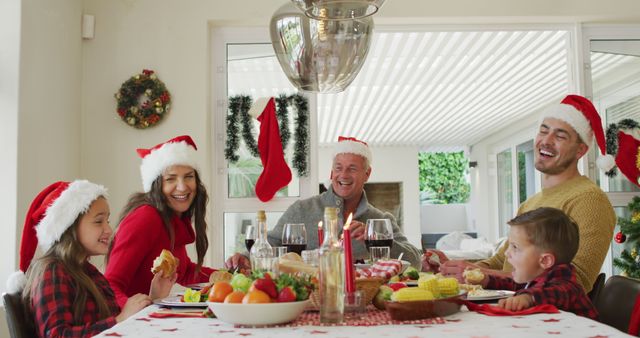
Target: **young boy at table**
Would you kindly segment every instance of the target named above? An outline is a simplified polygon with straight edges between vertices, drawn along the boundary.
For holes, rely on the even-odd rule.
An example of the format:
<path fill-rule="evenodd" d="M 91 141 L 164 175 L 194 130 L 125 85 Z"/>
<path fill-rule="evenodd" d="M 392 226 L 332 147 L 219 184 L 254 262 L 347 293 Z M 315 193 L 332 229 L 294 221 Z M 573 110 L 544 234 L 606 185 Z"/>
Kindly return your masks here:
<path fill-rule="evenodd" d="M 105 187 L 83 180 L 71 182 L 57 182 L 46 187 L 32 202 L 25 219 L 20 251 L 20 270 L 11 275 L 7 283 L 8 293 L 22 292 L 23 302 L 33 317 L 38 337 L 87 337 L 95 335 L 126 319 L 151 303 L 152 299 L 166 297 L 176 279 L 165 278 L 159 273 L 155 276 L 149 296 L 141 294 L 130 297 L 122 309 L 118 306 L 114 293 L 105 277 L 88 261 L 91 256 L 106 255 L 112 231 L 109 222 L 110 213 Z M 36 246 L 40 246 L 45 255 L 33 261 Z"/>
<path fill-rule="evenodd" d="M 578 226 L 561 210 L 547 207 L 543 207 L 521 214 L 507 223 L 511 226 L 509 236 L 509 246 L 506 252 L 506 256 L 509 262 L 513 267 L 512 277 L 484 276 L 480 284 L 486 289 L 507 290 L 516 291 L 515 295 L 499 301 L 498 306 L 511 311 L 519 311 L 536 305 L 551 304 L 562 310 L 570 312 L 593 319 L 597 319 L 597 311 L 576 279 L 575 268 L 570 264 L 577 251 L 579 244 L 579 237 Z"/>

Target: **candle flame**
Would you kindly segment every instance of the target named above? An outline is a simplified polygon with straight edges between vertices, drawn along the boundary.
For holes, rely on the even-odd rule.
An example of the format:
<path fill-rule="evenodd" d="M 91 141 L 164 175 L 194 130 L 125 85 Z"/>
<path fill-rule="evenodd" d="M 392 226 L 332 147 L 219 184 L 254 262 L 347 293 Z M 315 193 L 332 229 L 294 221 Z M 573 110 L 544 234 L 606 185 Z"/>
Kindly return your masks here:
<path fill-rule="evenodd" d="M 352 213 L 350 213 L 345 224 L 343 228 L 343 230 L 348 230 L 350 226 L 350 224 L 352 220 Z"/>
<path fill-rule="evenodd" d="M 320 221 L 318 223 L 318 228 L 321 229 L 322 229 L 323 225 L 323 223 L 324 222 Z"/>

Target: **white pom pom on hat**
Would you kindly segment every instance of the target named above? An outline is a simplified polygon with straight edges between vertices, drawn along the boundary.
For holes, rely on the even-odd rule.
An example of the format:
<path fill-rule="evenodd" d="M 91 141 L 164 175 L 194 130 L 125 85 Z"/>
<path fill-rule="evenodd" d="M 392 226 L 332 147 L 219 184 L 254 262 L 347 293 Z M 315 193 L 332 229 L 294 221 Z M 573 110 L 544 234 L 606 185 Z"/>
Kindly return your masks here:
<path fill-rule="evenodd" d="M 40 246 L 43 251 L 47 251 L 58 241 L 64 233 L 75 221 L 79 215 L 85 213 L 97 198 L 107 196 L 107 191 L 105 187 L 83 180 L 77 180 L 72 182 L 59 181 L 48 186 L 39 193 L 32 202 L 26 216 L 22 236 L 20 250 L 20 270 L 11 274 L 7 282 L 7 291 L 11 293 L 18 292 L 24 288 L 26 281 L 24 273 L 28 268 L 33 258 L 37 246 Z"/>

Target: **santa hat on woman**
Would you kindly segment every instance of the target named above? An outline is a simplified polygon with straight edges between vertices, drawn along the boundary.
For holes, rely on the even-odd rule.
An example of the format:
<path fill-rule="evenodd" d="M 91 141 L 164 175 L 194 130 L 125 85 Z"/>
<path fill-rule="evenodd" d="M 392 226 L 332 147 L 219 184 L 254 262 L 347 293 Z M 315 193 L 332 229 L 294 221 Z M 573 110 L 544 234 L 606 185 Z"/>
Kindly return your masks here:
<path fill-rule="evenodd" d="M 545 110 L 541 117 L 541 121 L 545 118 L 553 118 L 561 120 L 571 125 L 586 145 L 590 147 L 594 138 L 602 154 L 597 161 L 597 165 L 601 170 L 608 171 L 615 166 L 615 162 L 613 156 L 607 154 L 605 136 L 600 116 L 591 102 L 587 98 L 577 95 L 568 95 L 558 105 L 554 105 Z"/>
<path fill-rule="evenodd" d="M 190 136 L 186 135 L 182 135 L 171 139 L 163 143 L 161 143 L 149 149 L 137 149 L 137 152 L 142 159 L 142 163 L 140 168 L 144 192 L 149 192 L 153 183 L 163 172 L 167 168 L 173 165 L 186 165 L 198 170 L 195 158 L 195 153 L 197 149 L 196 145 Z"/>
<path fill-rule="evenodd" d="M 7 289 L 8 293 L 15 293 L 23 289 L 26 283 L 24 272 L 28 269 L 38 245 L 46 253 L 55 243 L 59 241 L 64 232 L 74 223 L 78 216 L 86 212 L 94 201 L 101 196 L 106 197 L 107 192 L 104 186 L 95 184 L 85 180 L 77 180 L 72 182 L 65 182 L 59 181 L 48 186 L 35 197 L 26 215 L 20 249 L 20 270 L 12 274 L 7 281 Z"/>

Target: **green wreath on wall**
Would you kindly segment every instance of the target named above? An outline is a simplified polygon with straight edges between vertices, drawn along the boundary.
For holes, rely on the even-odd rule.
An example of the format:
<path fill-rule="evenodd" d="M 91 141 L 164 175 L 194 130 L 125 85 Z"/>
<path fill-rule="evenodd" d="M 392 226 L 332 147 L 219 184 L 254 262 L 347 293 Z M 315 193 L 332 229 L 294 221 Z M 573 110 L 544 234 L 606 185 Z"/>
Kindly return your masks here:
<path fill-rule="evenodd" d="M 144 69 L 141 73 L 133 76 L 122 84 L 121 88 L 115 95 L 117 102 L 117 112 L 121 119 L 129 125 L 139 129 L 144 129 L 156 125 L 169 112 L 171 103 L 171 96 L 163 82 L 159 80 L 153 70 Z"/>

